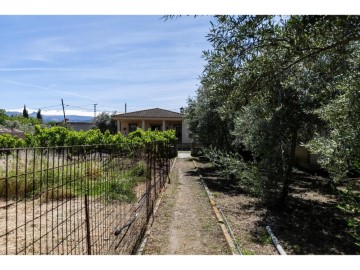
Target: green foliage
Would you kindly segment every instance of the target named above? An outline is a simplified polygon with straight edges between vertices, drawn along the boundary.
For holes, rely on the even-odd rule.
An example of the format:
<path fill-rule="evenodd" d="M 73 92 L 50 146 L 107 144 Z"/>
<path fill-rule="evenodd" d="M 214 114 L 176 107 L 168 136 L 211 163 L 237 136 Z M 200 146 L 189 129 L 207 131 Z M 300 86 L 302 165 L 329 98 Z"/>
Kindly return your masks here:
<path fill-rule="evenodd" d="M 111 134 L 116 134 L 117 132 L 117 130 L 116 121 L 112 119 L 110 115 L 104 111 L 97 116 L 95 120 L 95 124 L 96 128 L 100 129 L 100 131 L 104 133 L 104 132 L 108 130 Z"/>
<path fill-rule="evenodd" d="M 256 240 L 262 245 L 264 245 L 272 243 L 272 239 L 270 235 L 269 235 L 267 231 L 264 227 L 260 227 L 257 231 Z"/>
<path fill-rule="evenodd" d="M 3 126 L 6 128 L 13 129 L 17 129 L 29 133 L 34 132 L 34 126 L 37 125 L 42 124 L 42 121 L 38 119 L 30 117 L 26 118 L 21 115 L 8 116 L 5 110 L 0 109 L 0 127 Z"/>
<path fill-rule="evenodd" d="M 139 146 L 145 146 L 146 143 L 153 141 L 166 141 L 170 143 L 175 143 L 177 139 L 175 130 L 159 131 L 158 130 L 152 131 L 149 129 L 146 131 L 141 130 L 143 129 L 137 128 L 137 130 L 132 132 L 126 137 L 127 141 L 131 142 L 131 144 Z"/>
<path fill-rule="evenodd" d="M 132 202 L 135 198 L 136 197 L 133 191 L 134 181 L 130 181 L 127 179 L 115 179 L 115 180 L 109 182 L 109 191 L 108 195 L 110 200 L 123 200 L 127 202 Z"/>
<path fill-rule="evenodd" d="M 29 118 L 29 115 L 25 105 L 24 104 L 23 115 L 24 118 Z"/>
<path fill-rule="evenodd" d="M 138 163 L 127 171 L 121 178 L 117 178 L 110 182 L 110 187 L 106 194 L 110 200 L 114 200 L 118 199 L 123 200 L 127 202 L 132 202 L 136 197 L 134 191 L 134 187 L 140 182 L 145 182 L 145 175 L 146 167 L 144 163 Z"/>
<path fill-rule="evenodd" d="M 203 149 L 203 154 L 213 165 L 216 168 L 220 171 L 220 174 L 228 180 L 232 181 L 235 183 L 245 191 L 251 194 L 255 195 L 259 195 L 263 192 L 262 187 L 262 181 L 256 164 L 251 162 L 245 162 L 239 154 L 235 154 L 222 151 L 218 149 L 210 147 Z"/>
<path fill-rule="evenodd" d="M 360 54 L 359 47 L 357 47 L 349 65 L 353 67 L 335 86 L 336 89 L 340 94 L 330 102 L 316 111 L 320 118 L 326 122 L 327 128 L 325 132 L 319 133 L 306 145 L 313 153 L 319 154 L 318 162 L 330 173 L 332 183 L 337 183 L 347 177 L 351 171 L 356 171 L 360 172 L 360 127 L 359 123 L 360 115 L 360 74 L 358 70 L 360 63 Z M 345 192 L 340 192 L 341 202 L 338 207 L 346 212 L 355 213 L 355 216 L 348 219 L 349 232 L 354 239 L 354 243 L 360 247 L 360 221 L 358 217 L 360 206 L 360 195 L 356 188 L 349 187 Z"/>
<path fill-rule="evenodd" d="M 7 117 L 6 112 L 4 109 L 0 109 L 0 125 L 3 125 L 4 121 L 8 119 L 8 115 Z"/>
<path fill-rule="evenodd" d="M 163 131 L 143 131 L 139 129 L 125 137 L 120 133 L 111 134 L 109 130 L 102 132 L 99 128 L 86 131 L 75 131 L 63 126 L 53 126 L 49 128 L 39 125 L 37 119 L 32 132 L 26 133 L 26 139 L 24 140 L 8 135 L 0 135 L 0 148 L 75 146 L 68 149 L 66 159 L 60 158 L 61 148 L 49 149 L 44 150 L 48 158 L 42 158 L 44 154 L 38 149 L 34 151 L 34 157 L 41 154 L 41 157 L 33 160 L 29 155 L 24 161 L 24 155 L 18 155 L 16 163 L 10 162 L 6 178 L 5 171 L 0 170 L 0 176 L 4 181 L 0 181 L 0 197 L 4 198 L 19 199 L 31 196 L 40 197 L 42 202 L 67 199 L 83 195 L 87 191 L 91 192 L 90 196 L 103 196 L 109 200 L 122 200 L 128 202 L 133 201 L 136 197 L 134 189 L 136 185 L 146 180 L 146 166 L 144 162 L 138 162 L 131 165 L 130 158 L 137 155 L 137 149 L 145 147 L 147 142 L 156 141 L 162 141 L 172 143 L 176 142 L 175 130 Z M 0 120 L 4 122 L 9 121 L 4 111 L 0 109 Z M 68 162 L 75 157 L 78 163 L 76 168 L 68 166 Z M 89 153 L 91 156 L 99 154 L 101 160 L 84 159 Z M 120 150 L 123 155 L 117 155 L 109 158 L 109 152 Z M 104 181 L 104 176 L 100 166 L 105 166 L 107 173 L 106 177 L 109 181 Z M 27 175 L 17 173 L 22 167 L 27 167 Z M 11 150 L 1 152 L 8 156 L 13 155 Z M 90 153 L 84 145 L 92 145 Z M 60 169 L 43 170 L 45 168 L 54 168 L 55 166 Z M 124 156 L 130 159 L 124 163 Z"/>
<path fill-rule="evenodd" d="M 142 161 L 136 163 L 131 166 L 119 166 L 119 159 L 123 159 L 123 157 L 115 156 L 105 160 L 90 160 L 92 159 L 78 161 L 76 174 L 74 168 L 68 165 L 68 161 L 58 157 L 56 152 L 52 152 L 49 156 L 55 159 L 38 158 L 33 162 L 30 155 L 26 160 L 21 154 L 18 158 L 18 165 L 10 164 L 7 172 L 9 177 L 5 178 L 4 172 L 0 171 L 0 177 L 4 181 L 0 181 L 0 198 L 17 199 L 27 198 L 33 196 L 36 198 L 40 197 L 42 202 L 46 202 L 56 200 L 68 199 L 83 195 L 86 191 L 92 196 L 102 196 L 110 200 L 122 200 L 130 203 L 135 198 L 134 187 L 139 183 L 145 181 L 146 164 Z M 26 164 L 28 165 L 28 172 L 26 176 L 17 172 Z M 62 170 L 41 170 L 45 168 L 52 168 L 55 166 L 61 166 Z M 107 172 L 106 181 L 104 181 L 104 172 L 100 167 L 107 163 L 105 168 Z"/>
<path fill-rule="evenodd" d="M 7 198 L 11 199 L 22 198 L 27 197 L 34 193 L 34 191 L 38 189 L 40 185 L 39 186 L 40 181 L 36 180 L 32 181 L 32 176 L 25 180 L 25 176 L 21 176 L 16 179 L 16 177 L 8 178 L 7 183 L 5 179 L 5 181 L 0 181 L 0 198 Z M 13 171 L 8 174 L 15 176 L 15 174 Z"/>
<path fill-rule="evenodd" d="M 295 146 L 313 139 L 315 133 L 322 134 L 328 130 L 327 120 L 317 113 L 344 93 L 337 85 L 342 84 L 344 89 L 352 85 L 353 79 L 360 63 L 353 59 L 359 59 L 360 18 L 355 16 L 217 16 L 211 26 L 208 38 L 212 45 L 212 50 L 205 52 L 204 57 L 207 62 L 201 78 L 201 85 L 195 98 L 188 101 L 187 116 L 193 139 L 207 146 L 211 145 L 224 150 L 248 149 L 256 156 L 267 175 L 265 194 L 269 203 L 275 205 L 286 205 L 294 162 Z M 353 142 L 340 147 L 346 149 L 355 149 Z M 359 137 L 346 135 L 342 138 L 347 137 L 352 142 Z M 339 139 L 333 136 L 336 142 L 332 144 L 339 148 Z M 358 158 L 352 158 L 352 163 L 357 162 Z M 346 107 L 353 113 L 354 107 Z M 349 162 L 340 157 L 344 164 Z"/>
<path fill-rule="evenodd" d="M 176 142 L 175 130 L 162 131 L 150 131 L 152 130 L 145 131 L 138 129 L 125 137 L 119 132 L 115 134 L 111 134 L 109 130 L 107 130 L 103 133 L 98 129 L 93 129 L 86 131 L 76 131 L 60 126 L 55 126 L 48 128 L 35 125 L 34 128 L 34 133 L 25 133 L 26 139 L 24 140 L 15 138 L 8 135 L 4 135 L 0 136 L 0 148 L 26 147 L 24 146 L 33 147 L 47 147 L 66 146 L 89 145 L 119 145 L 116 147 L 145 147 L 146 142 L 155 141 L 165 141 L 171 143 Z"/>
<path fill-rule="evenodd" d="M 219 108 L 224 101 L 219 97 L 215 99 L 206 95 L 209 90 L 203 87 L 198 89 L 198 95 L 196 100 L 189 98 L 188 102 L 188 106 L 185 110 L 187 120 L 191 138 L 196 142 L 199 142 L 205 146 L 214 146 L 226 150 L 230 150 L 233 137 L 229 130 L 233 130 L 233 122 L 230 116 L 222 114 Z"/>
<path fill-rule="evenodd" d="M 41 113 L 41 109 L 39 109 L 37 113 L 36 118 L 39 120 L 43 120 L 42 114 Z"/>
<path fill-rule="evenodd" d="M 26 144 L 24 140 L 20 138 L 15 137 L 8 134 L 2 134 L 4 135 L 0 135 L 0 149 L 3 148 L 18 148 L 25 147 Z"/>
<path fill-rule="evenodd" d="M 145 176 L 146 169 L 146 165 L 143 163 L 140 162 L 138 163 L 131 168 L 129 172 L 129 175 L 133 177 L 140 177 Z"/>
<path fill-rule="evenodd" d="M 360 253 L 360 220 L 359 216 L 360 212 L 360 194 L 359 192 L 355 192 L 350 189 L 341 192 L 341 198 L 342 198 L 341 202 L 338 206 L 340 209 L 352 215 L 347 221 L 348 221 L 349 233 L 353 238 L 354 239 L 354 243 L 358 246 Z"/>
<path fill-rule="evenodd" d="M 249 149 L 259 161 L 259 166 L 267 174 L 263 187 L 263 197 L 269 206 L 286 206 L 290 185 L 296 145 L 306 145 L 311 152 L 319 154 L 319 164 L 329 172 L 333 182 L 341 181 L 353 170 L 360 171 L 360 84 L 360 46 L 360 16 L 309 16 L 216 16 L 207 38 L 212 43 L 212 50 L 205 52 L 204 56 L 207 63 L 201 78 L 201 84 L 195 99 L 190 99 L 188 103 L 187 115 L 192 135 L 198 142 L 225 150 Z M 340 196 L 345 203 L 341 203 L 339 207 L 345 211 L 358 211 L 358 202 L 359 194 L 348 190 Z M 234 158 L 225 156 L 213 162 L 222 164 L 225 175 L 233 174 L 240 165 Z M 350 218 L 348 222 L 356 243 L 359 244 L 359 219 Z M 231 142 L 223 144 L 223 139 Z"/>
<path fill-rule="evenodd" d="M 243 255 L 256 255 L 255 251 L 251 250 L 243 249 L 241 250 Z"/>
<path fill-rule="evenodd" d="M 348 78 L 346 83 L 342 83 L 337 87 L 343 94 L 339 96 L 331 102 L 317 111 L 319 115 L 327 124 L 327 131 L 321 134 L 317 134 L 307 145 L 312 152 L 319 154 L 319 162 L 330 174 L 335 182 L 345 178 L 349 170 L 354 169 L 360 171 L 360 127 L 359 123 L 360 115 L 360 95 L 359 86 L 360 75 L 358 71 L 356 76 Z M 360 56 L 357 62 L 360 65 Z"/>

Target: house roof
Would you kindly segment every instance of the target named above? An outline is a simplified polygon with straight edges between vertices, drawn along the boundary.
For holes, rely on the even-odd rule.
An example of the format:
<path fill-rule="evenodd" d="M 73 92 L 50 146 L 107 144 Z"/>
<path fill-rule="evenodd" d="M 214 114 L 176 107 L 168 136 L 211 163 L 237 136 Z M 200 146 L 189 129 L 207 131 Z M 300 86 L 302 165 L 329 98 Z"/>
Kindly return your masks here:
<path fill-rule="evenodd" d="M 119 118 L 173 118 L 180 119 L 184 118 L 184 115 L 180 113 L 162 109 L 158 108 L 154 108 L 152 109 L 142 110 L 128 113 L 124 113 L 115 115 L 112 117 Z"/>

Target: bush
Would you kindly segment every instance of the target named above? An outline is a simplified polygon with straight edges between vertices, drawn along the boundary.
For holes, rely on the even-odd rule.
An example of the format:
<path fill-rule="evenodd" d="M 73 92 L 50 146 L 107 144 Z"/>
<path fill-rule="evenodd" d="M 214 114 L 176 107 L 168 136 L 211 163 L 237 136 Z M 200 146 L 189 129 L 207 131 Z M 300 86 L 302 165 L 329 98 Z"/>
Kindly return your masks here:
<path fill-rule="evenodd" d="M 150 131 L 152 130 L 144 131 L 139 129 L 129 134 L 126 138 L 119 132 L 115 134 L 111 134 L 108 130 L 103 133 L 98 129 L 93 129 L 86 131 L 79 131 L 69 130 L 68 128 L 60 126 L 55 126 L 48 128 L 42 127 L 39 125 L 34 125 L 35 133 L 25 133 L 26 138 L 23 146 L 34 147 L 47 147 L 64 146 L 87 145 L 118 145 L 118 151 L 124 148 L 129 149 L 140 147 L 145 147 L 146 143 L 153 141 L 163 141 L 173 143 L 176 141 L 175 131 L 173 130 L 161 132 L 162 131 Z M 9 147 L 14 147 L 12 143 Z M 110 150 L 114 150 L 113 146 Z M 105 150 L 106 146 L 103 150 Z"/>
<path fill-rule="evenodd" d="M 236 184 L 245 191 L 251 194 L 256 195 L 260 195 L 262 192 L 262 183 L 258 168 L 256 164 L 251 162 L 245 162 L 242 157 L 238 154 L 223 152 L 215 148 L 205 148 L 203 151 L 203 155 L 213 164 L 215 168 L 219 170 L 221 175 L 222 176 Z"/>
<path fill-rule="evenodd" d="M 338 204 L 338 208 L 352 215 L 353 216 L 347 219 L 348 224 L 348 232 L 353 238 L 355 244 L 359 249 L 360 252 L 360 220 L 359 216 L 360 210 L 360 193 L 358 192 L 354 192 L 350 187 L 348 190 L 340 192 L 341 196 L 341 201 L 339 205 Z"/>
<path fill-rule="evenodd" d="M 25 147 L 26 143 L 23 139 L 9 135 L 10 134 L 2 134 L 4 135 L 0 135 L 0 149 L 3 148 L 16 148 Z"/>

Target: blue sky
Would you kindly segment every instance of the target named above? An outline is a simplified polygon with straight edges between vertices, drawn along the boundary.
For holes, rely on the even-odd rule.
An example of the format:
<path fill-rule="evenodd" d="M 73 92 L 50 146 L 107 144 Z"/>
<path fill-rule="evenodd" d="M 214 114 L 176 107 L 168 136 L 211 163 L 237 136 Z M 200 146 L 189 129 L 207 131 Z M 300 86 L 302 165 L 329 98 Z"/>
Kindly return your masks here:
<path fill-rule="evenodd" d="M 28 0 L 0 0 L 0 108 L 11 110 L 22 110 L 24 103 L 30 111 L 42 108 L 43 114 L 61 114 L 61 98 L 65 101 L 67 114 L 93 115 L 93 104 L 97 104 L 97 111 L 110 111 L 124 112 L 124 104 L 127 103 L 128 111 L 157 107 L 176 111 L 186 104 L 187 97 L 195 95 L 205 61 L 201 58 L 203 50 L 211 49 L 206 37 L 210 26 L 211 15 L 194 18 L 185 16 L 164 22 L 159 15 L 131 15 L 135 14 L 329 14 L 359 14 L 360 5 L 352 0 L 342 0 L 340 6 L 338 0 L 317 1 L 309 0 L 298 1 L 278 0 L 274 1 L 264 0 L 247 1 L 243 0 L 197 0 L 193 1 L 183 0 L 58 0 L 32 0 L 30 5 Z M 94 16 L 87 14 L 104 14 Z"/>
<path fill-rule="evenodd" d="M 53 114 L 55 109 L 61 113 L 61 98 L 66 105 L 67 114 L 75 113 L 93 115 L 93 104 L 97 104 L 97 111 L 111 111 L 124 112 L 124 104 L 127 103 L 127 112 L 156 107 L 178 111 L 180 107 L 185 106 L 187 98 L 195 95 L 205 61 L 202 57 L 202 51 L 210 48 L 210 44 L 205 37 L 209 30 L 211 17 L 182 17 L 165 21 L 160 16 L 152 15 L 142 16 L 126 15 L 108 16 L 104 15 L 90 16 L 10 16 L 0 16 L 0 95 L 0 108 L 11 110 L 22 109 L 25 103 L 29 111 L 41 108 L 44 114 Z"/>

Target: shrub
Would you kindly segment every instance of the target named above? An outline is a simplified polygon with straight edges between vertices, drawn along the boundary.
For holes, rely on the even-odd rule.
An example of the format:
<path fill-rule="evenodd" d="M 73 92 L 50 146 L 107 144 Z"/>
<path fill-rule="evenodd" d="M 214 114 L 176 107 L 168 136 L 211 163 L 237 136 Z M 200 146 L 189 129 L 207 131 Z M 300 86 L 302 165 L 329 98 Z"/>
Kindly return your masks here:
<path fill-rule="evenodd" d="M 26 143 L 23 139 L 9 135 L 10 134 L 2 134 L 4 135 L 0 135 L 0 149 L 3 148 L 18 148 L 23 147 L 27 144 Z"/>
<path fill-rule="evenodd" d="M 256 195 L 260 195 L 262 192 L 262 183 L 260 175 L 256 164 L 252 162 L 245 162 L 242 157 L 238 154 L 223 152 L 215 148 L 206 148 L 203 150 L 203 154 L 220 172 L 221 176 L 225 177 L 226 179 L 235 183 L 241 188 L 247 192 Z"/>

